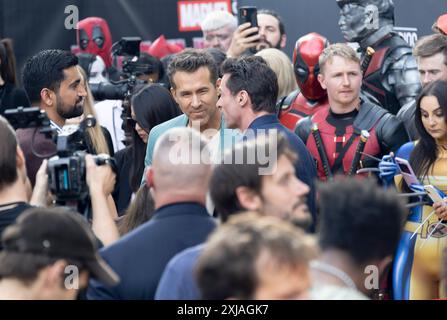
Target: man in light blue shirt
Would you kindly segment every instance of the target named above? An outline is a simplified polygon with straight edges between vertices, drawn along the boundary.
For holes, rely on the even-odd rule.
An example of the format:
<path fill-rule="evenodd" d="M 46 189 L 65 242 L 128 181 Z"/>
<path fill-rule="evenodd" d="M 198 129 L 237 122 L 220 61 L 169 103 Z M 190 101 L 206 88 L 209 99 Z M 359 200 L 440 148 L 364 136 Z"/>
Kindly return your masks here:
<path fill-rule="evenodd" d="M 221 110 L 216 106 L 218 98 L 218 67 L 212 56 L 204 50 L 194 49 L 188 49 L 174 56 L 167 70 L 171 85 L 171 93 L 184 114 L 154 127 L 150 132 L 148 140 L 145 162 L 146 167 L 151 165 L 154 146 L 159 136 L 171 128 L 188 126 L 199 130 L 204 136 L 210 140 L 210 148 L 215 151 L 224 149 L 232 145 L 236 132 L 235 130 L 225 129 L 225 124 Z M 142 184 L 145 179 L 143 174 Z"/>

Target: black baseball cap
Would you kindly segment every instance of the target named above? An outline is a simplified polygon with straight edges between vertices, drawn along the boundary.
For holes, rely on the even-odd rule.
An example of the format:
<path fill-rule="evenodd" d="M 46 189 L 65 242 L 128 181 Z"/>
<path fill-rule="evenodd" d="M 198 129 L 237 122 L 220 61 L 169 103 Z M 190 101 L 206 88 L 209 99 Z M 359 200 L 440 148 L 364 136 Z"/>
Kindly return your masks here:
<path fill-rule="evenodd" d="M 81 215 L 67 208 L 58 207 L 56 208 L 32 208 L 27 210 L 19 216 L 15 223 L 7 228 L 4 232 L 2 238 L 3 247 L 5 252 L 42 255 L 54 258 L 79 261 L 90 273 L 92 277 L 109 286 L 113 286 L 119 283 L 119 277 L 98 253 L 97 240 L 94 236 L 88 224 Z"/>

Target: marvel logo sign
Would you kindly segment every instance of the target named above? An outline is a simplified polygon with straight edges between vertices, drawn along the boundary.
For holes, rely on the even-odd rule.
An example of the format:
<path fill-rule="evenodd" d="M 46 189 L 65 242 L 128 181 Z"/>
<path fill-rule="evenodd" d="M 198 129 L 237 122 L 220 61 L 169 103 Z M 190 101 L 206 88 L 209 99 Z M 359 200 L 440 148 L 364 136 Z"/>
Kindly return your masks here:
<path fill-rule="evenodd" d="M 179 31 L 183 32 L 190 31 L 200 31 L 200 23 L 206 16 L 209 12 L 221 10 L 231 12 L 231 0 L 210 0 L 206 1 L 202 0 L 195 1 L 178 1 L 177 7 L 178 13 L 178 21 Z"/>

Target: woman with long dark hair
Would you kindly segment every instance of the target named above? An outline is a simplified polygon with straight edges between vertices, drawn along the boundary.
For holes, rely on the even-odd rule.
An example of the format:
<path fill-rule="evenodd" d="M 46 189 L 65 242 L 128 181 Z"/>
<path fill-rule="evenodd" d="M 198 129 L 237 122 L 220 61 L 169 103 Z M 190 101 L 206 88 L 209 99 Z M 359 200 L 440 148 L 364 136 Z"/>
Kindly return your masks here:
<path fill-rule="evenodd" d="M 447 217 L 447 207 L 442 202 L 438 202 L 433 205 L 429 204 L 417 206 L 411 209 L 404 230 L 401 241 L 396 254 L 393 270 L 393 287 L 395 299 L 431 299 L 446 297 L 440 285 L 442 269 L 442 253 L 447 244 L 447 224 L 442 223 Z M 395 156 L 408 160 L 416 176 L 422 185 L 432 185 L 447 194 L 447 81 L 436 81 L 424 88 L 417 100 L 415 115 L 415 125 L 420 137 L 417 141 L 407 143 L 400 148 Z M 397 165 L 389 158 L 380 162 L 381 176 L 385 180 L 392 177 L 397 171 Z M 395 178 L 398 187 L 405 191 L 410 191 L 409 186 Z"/>
<path fill-rule="evenodd" d="M 169 120 L 181 114 L 182 113 L 168 90 L 158 84 L 149 84 L 137 87 L 131 101 L 131 111 L 134 128 L 132 132 L 132 141 L 130 146 L 120 151 L 115 154 L 118 170 L 117 188 L 114 196 L 118 211 L 121 215 L 129 204 L 132 194 L 136 192 L 139 188 L 144 170 L 144 161 L 149 133 L 154 126 Z"/>
<path fill-rule="evenodd" d="M 6 109 L 13 109 L 20 106 L 29 107 L 30 103 L 24 90 L 18 87 L 18 83 L 16 75 L 16 63 L 13 48 L 12 39 L 2 39 L 0 42 L 0 114 L 3 115 Z"/>
<path fill-rule="evenodd" d="M 141 186 L 135 194 L 135 196 L 126 210 L 124 215 L 120 219 L 118 222 L 118 229 L 121 237 L 149 220 L 151 218 L 154 211 L 155 204 L 152 196 L 150 192 L 150 188 L 146 184 Z"/>

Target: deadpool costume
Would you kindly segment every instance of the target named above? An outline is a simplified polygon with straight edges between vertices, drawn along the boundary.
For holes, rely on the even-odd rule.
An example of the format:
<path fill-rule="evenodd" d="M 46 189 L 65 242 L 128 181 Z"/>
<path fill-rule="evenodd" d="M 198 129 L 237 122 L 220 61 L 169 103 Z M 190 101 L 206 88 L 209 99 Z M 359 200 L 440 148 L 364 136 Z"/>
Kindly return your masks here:
<path fill-rule="evenodd" d="M 89 17 L 78 22 L 77 27 L 77 43 L 82 53 L 86 53 L 98 55 L 102 58 L 107 68 L 111 68 L 112 64 L 111 50 L 112 46 L 112 36 L 108 24 L 104 19 L 97 17 Z"/>
<path fill-rule="evenodd" d="M 357 168 L 376 167 L 379 163 L 364 153 L 380 158 L 392 151 L 397 151 L 399 147 L 408 141 L 408 137 L 402 123 L 394 116 L 382 108 L 369 102 L 361 101 L 360 107 L 351 112 L 344 114 L 333 113 L 330 108 L 321 109 L 312 116 L 304 119 L 298 123 L 295 132 L 304 142 L 317 163 L 317 172 L 320 180 L 326 180 L 336 174 L 346 174 L 351 171 L 355 173 Z M 369 138 L 363 148 L 363 153 L 359 155 L 359 163 L 353 163 L 360 141 L 360 135 L 363 129 L 369 133 Z"/>
<path fill-rule="evenodd" d="M 282 124 L 291 130 L 294 130 L 297 122 L 303 118 L 313 114 L 321 109 L 327 109 L 328 103 L 326 91 L 322 88 L 317 78 L 319 71 L 318 59 L 321 53 L 328 45 L 328 40 L 317 33 L 310 33 L 297 40 L 293 54 L 293 64 L 296 81 L 300 89 L 294 91 L 280 101 L 278 105 L 279 119 Z"/>

